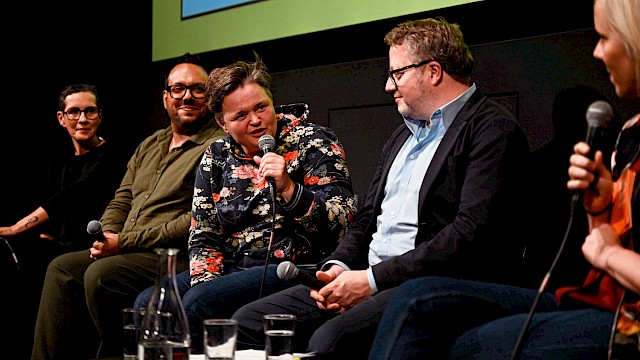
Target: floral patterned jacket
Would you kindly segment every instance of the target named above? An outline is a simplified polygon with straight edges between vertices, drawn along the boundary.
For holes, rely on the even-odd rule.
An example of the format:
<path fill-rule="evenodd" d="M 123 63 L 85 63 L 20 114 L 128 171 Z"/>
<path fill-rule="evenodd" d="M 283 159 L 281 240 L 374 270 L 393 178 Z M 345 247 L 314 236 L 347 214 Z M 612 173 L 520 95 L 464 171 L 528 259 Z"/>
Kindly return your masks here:
<path fill-rule="evenodd" d="M 272 228 L 275 234 L 271 247 L 270 258 L 275 262 L 287 260 L 297 263 L 317 263 L 333 251 L 351 223 L 356 210 L 351 180 L 342 145 L 333 131 L 329 128 L 306 122 L 307 110 L 300 116 L 278 114 L 278 128 L 275 152 L 285 158 L 289 175 L 296 187 L 292 199 L 287 203 L 277 194 L 274 211 L 267 180 L 258 176 L 258 167 L 254 162 L 230 136 L 213 142 L 204 153 L 196 177 L 193 201 L 189 243 L 191 286 L 225 274 L 225 266 L 235 266 L 243 268 L 264 264 Z M 274 212 L 276 220 L 272 226 Z"/>

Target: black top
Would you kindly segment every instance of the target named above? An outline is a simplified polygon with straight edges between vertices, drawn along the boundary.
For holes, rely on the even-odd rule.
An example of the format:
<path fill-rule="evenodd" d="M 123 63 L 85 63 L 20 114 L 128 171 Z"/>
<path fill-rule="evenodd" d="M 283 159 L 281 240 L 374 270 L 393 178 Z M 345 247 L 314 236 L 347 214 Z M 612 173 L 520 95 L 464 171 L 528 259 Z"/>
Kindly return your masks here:
<path fill-rule="evenodd" d="M 87 224 L 92 220 L 99 220 L 121 180 L 125 169 L 125 165 L 114 152 L 110 143 L 106 142 L 100 146 L 83 155 L 67 157 L 62 164 L 50 164 L 48 173 L 49 197 L 42 206 L 49 216 L 50 222 L 47 230 L 43 231 L 55 237 L 58 243 L 69 247 L 69 251 L 75 250 L 88 249 L 95 239 L 90 239 L 86 230 Z"/>

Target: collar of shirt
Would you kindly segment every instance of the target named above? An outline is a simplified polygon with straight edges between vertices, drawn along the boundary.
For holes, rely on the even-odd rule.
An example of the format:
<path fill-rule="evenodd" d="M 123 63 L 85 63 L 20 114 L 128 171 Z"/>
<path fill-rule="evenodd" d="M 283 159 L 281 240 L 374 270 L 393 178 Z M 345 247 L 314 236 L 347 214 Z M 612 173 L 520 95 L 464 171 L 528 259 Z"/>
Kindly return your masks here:
<path fill-rule="evenodd" d="M 457 115 L 460 110 L 466 103 L 477 88 L 474 82 L 468 89 L 450 102 L 437 109 L 431 116 L 429 122 L 432 124 L 437 123 L 437 120 L 442 119 L 443 121 L 445 131 L 446 131 Z M 405 124 L 417 140 L 423 138 L 426 134 L 425 130 L 426 124 L 426 120 L 417 120 L 403 116 Z"/>

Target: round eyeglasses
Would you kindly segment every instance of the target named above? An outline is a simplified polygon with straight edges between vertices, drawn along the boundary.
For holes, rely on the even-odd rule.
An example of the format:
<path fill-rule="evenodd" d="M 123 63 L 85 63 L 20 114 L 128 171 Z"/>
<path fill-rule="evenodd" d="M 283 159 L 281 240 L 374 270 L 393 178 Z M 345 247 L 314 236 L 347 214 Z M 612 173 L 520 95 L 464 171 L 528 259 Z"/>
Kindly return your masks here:
<path fill-rule="evenodd" d="M 164 89 L 168 92 L 173 99 L 181 100 L 186 94 L 187 90 L 191 90 L 191 96 L 196 99 L 202 99 L 205 97 L 206 89 L 204 85 L 199 83 L 200 84 L 194 84 L 189 86 L 181 84 L 169 85 Z"/>
<path fill-rule="evenodd" d="M 91 106 L 84 109 L 80 109 L 76 107 L 71 108 L 63 112 L 64 116 L 65 114 L 69 120 L 76 120 L 80 119 L 82 113 L 84 113 L 86 119 L 93 120 L 99 116 L 100 110 L 96 107 Z"/>

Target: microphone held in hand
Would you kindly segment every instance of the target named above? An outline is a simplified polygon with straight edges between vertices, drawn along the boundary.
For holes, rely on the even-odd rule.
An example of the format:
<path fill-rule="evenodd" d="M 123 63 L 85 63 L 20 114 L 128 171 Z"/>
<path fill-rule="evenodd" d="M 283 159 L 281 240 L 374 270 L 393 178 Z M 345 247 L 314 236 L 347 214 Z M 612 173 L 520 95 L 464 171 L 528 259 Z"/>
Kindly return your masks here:
<path fill-rule="evenodd" d="M 274 220 L 276 217 L 276 184 L 274 179 L 270 177 L 267 177 L 271 197 L 273 216 L 271 222 L 271 234 L 267 250 L 267 254 L 270 254 L 275 231 L 275 224 Z M 276 147 L 276 142 L 272 135 L 265 134 L 260 137 L 258 143 L 259 148 L 263 151 L 263 156 L 270 152 L 274 152 Z M 267 255 L 265 259 L 265 266 L 261 283 L 260 287 L 259 300 L 262 296 L 262 291 L 266 278 L 267 270 L 267 266 L 269 262 L 269 256 Z M 280 267 L 278 267 L 278 271 L 280 271 Z"/>
<path fill-rule="evenodd" d="M 599 100 L 592 103 L 587 109 L 586 118 L 588 126 L 585 142 L 590 146 L 591 150 L 589 154 L 589 158 L 592 159 L 595 152 L 599 147 L 599 143 L 602 136 L 602 132 L 606 129 L 613 119 L 614 115 L 612 106 L 607 101 Z"/>
<path fill-rule="evenodd" d="M 270 135 L 266 134 L 260 137 L 258 143 L 259 148 L 262 150 L 264 154 L 271 152 L 274 152 L 276 147 L 276 142 L 274 138 Z"/>
<path fill-rule="evenodd" d="M 296 265 L 289 261 L 286 261 L 279 264 L 277 268 L 277 276 L 281 279 L 287 281 L 296 281 L 301 284 L 311 287 L 313 289 L 318 290 L 327 284 L 318 279 L 314 276 L 302 270 L 298 269 Z"/>
<path fill-rule="evenodd" d="M 274 152 L 276 147 L 276 141 L 271 135 L 265 134 L 260 137 L 258 143 L 259 148 L 263 151 L 263 154 L 266 154 L 270 152 Z M 270 186 L 274 197 L 276 188 L 275 185 L 275 181 L 271 178 L 267 178 Z"/>
<path fill-rule="evenodd" d="M 599 100 L 592 103 L 588 108 L 586 114 L 586 119 L 588 127 L 585 142 L 589 145 L 590 149 L 589 154 L 586 156 L 593 160 L 596 151 L 599 148 L 601 139 L 604 131 L 614 118 L 614 114 L 612 106 L 607 101 Z M 573 192 L 572 201 L 574 205 L 578 203 L 582 195 L 581 191 L 577 192 Z"/>
<path fill-rule="evenodd" d="M 97 241 L 102 242 L 106 240 L 103 233 L 101 221 L 93 220 L 88 223 L 87 228 L 87 232 L 90 236 L 95 237 Z"/>

